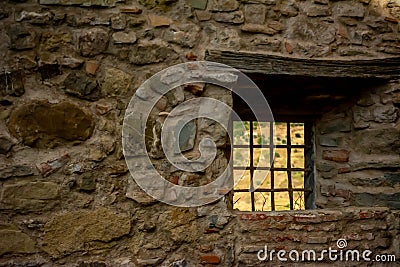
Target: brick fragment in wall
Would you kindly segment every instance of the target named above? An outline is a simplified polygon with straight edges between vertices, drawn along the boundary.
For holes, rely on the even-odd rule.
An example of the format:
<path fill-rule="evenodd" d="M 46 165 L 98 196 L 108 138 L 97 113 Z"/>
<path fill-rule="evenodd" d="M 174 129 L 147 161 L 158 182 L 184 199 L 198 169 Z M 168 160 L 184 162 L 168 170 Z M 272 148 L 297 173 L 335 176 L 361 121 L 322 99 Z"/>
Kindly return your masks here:
<path fill-rule="evenodd" d="M 70 158 L 71 157 L 67 154 L 64 154 L 64 155 L 57 159 L 52 160 L 38 164 L 37 167 L 43 177 L 46 177 L 50 175 L 60 169 L 66 164 L 69 162 Z"/>
<path fill-rule="evenodd" d="M 342 149 L 333 149 L 329 150 L 324 150 L 322 156 L 323 159 L 331 161 L 340 162 L 348 162 L 349 160 L 349 156 L 350 152 L 348 150 Z"/>

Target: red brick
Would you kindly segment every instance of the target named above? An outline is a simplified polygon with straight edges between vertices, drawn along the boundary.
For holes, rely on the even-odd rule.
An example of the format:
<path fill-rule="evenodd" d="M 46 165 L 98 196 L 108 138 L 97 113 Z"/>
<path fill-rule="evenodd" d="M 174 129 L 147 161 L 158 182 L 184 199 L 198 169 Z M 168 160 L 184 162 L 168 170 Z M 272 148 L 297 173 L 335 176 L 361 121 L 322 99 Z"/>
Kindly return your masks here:
<path fill-rule="evenodd" d="M 385 17 L 385 21 L 396 23 L 399 23 L 399 20 L 396 19 L 391 17 Z"/>
<path fill-rule="evenodd" d="M 177 175 L 173 176 L 170 178 L 170 182 L 173 184 L 178 185 L 179 181 L 179 176 L 175 176 Z"/>
<path fill-rule="evenodd" d="M 291 54 L 293 53 L 293 49 L 292 45 L 288 42 L 285 42 L 285 48 L 288 53 Z"/>
<path fill-rule="evenodd" d="M 352 171 L 350 167 L 342 167 L 338 169 L 338 174 L 350 173 Z"/>
<path fill-rule="evenodd" d="M 320 223 L 322 220 L 319 215 L 309 215 L 303 214 L 305 215 L 296 214 L 298 215 L 294 215 L 293 218 L 294 222 L 301 223 Z"/>
<path fill-rule="evenodd" d="M 198 58 L 197 57 L 193 52 L 190 52 L 186 53 L 185 57 L 189 60 L 194 61 Z"/>
<path fill-rule="evenodd" d="M 217 233 L 221 230 L 218 228 L 205 228 L 204 233 L 206 234 Z"/>
<path fill-rule="evenodd" d="M 351 199 L 350 198 L 351 192 L 350 190 L 340 189 L 336 189 L 335 192 L 335 196 L 337 196 L 345 198 L 347 200 Z"/>
<path fill-rule="evenodd" d="M 366 211 L 361 211 L 359 214 L 359 218 L 362 219 L 369 219 L 374 217 L 372 216 L 374 216 L 372 212 Z"/>
<path fill-rule="evenodd" d="M 94 75 L 96 72 L 99 66 L 99 63 L 96 61 L 87 61 L 85 65 L 85 69 L 88 74 L 90 74 Z"/>
<path fill-rule="evenodd" d="M 204 255 L 200 256 L 200 262 L 203 264 L 219 264 L 220 262 L 220 257 L 218 255 L 212 254 L 207 254 L 209 255 Z"/>
<path fill-rule="evenodd" d="M 348 162 L 349 160 L 349 151 L 344 149 L 334 149 L 330 150 L 324 150 L 322 155 L 323 159 L 331 161 L 340 162 Z"/>

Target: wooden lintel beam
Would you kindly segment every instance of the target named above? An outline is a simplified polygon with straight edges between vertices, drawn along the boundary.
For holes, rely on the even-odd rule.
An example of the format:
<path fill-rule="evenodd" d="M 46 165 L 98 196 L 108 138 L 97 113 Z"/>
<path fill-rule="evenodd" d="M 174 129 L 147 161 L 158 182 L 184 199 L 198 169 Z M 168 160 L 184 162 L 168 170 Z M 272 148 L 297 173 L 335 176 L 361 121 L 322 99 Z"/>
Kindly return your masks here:
<path fill-rule="evenodd" d="M 318 77 L 339 77 L 362 78 L 371 78 L 394 79 L 400 78 L 400 56 L 384 58 L 349 60 L 326 59 L 298 58 L 286 57 L 274 55 L 262 54 L 248 52 L 230 51 L 207 50 L 205 59 L 207 60 L 225 64 L 247 73 L 258 73 L 270 75 L 288 75 Z"/>

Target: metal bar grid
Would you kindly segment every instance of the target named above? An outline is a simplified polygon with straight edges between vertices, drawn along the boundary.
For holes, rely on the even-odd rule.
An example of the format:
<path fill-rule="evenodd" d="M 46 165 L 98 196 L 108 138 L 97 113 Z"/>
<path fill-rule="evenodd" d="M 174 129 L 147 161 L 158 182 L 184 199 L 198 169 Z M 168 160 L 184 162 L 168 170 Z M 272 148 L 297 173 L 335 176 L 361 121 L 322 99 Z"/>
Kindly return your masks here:
<path fill-rule="evenodd" d="M 250 170 L 250 182 L 249 189 L 234 189 L 234 192 L 250 192 L 251 196 L 251 207 L 252 211 L 255 211 L 255 192 L 266 192 L 270 193 L 271 211 L 276 210 L 275 199 L 275 192 L 288 192 L 289 198 L 289 206 L 292 211 L 294 208 L 294 199 L 293 192 L 303 192 L 305 195 L 310 194 L 311 189 L 304 186 L 304 188 L 293 188 L 292 181 L 292 172 L 300 172 L 307 173 L 306 164 L 305 162 L 305 168 L 295 168 L 291 166 L 292 152 L 292 148 L 303 148 L 305 153 L 308 144 L 306 139 L 308 135 L 305 131 L 309 128 L 304 128 L 305 133 L 303 145 L 292 145 L 291 138 L 291 122 L 286 122 L 286 128 L 287 142 L 283 145 L 279 145 L 275 144 L 273 139 L 274 133 L 274 122 L 270 122 L 269 126 L 269 139 L 270 141 L 268 145 L 270 156 L 270 167 L 254 167 L 254 148 L 266 148 L 266 145 L 255 145 L 253 140 L 254 126 L 254 121 L 249 121 L 249 145 L 233 145 L 233 148 L 249 148 L 250 158 L 249 166 L 233 166 L 234 170 Z M 271 187 L 270 189 L 264 188 L 260 188 L 254 189 L 254 170 L 270 170 L 270 181 Z M 276 148 L 283 148 L 287 150 L 286 168 L 280 168 L 274 167 L 273 155 Z M 286 171 L 288 178 L 288 188 L 275 188 L 275 171 Z M 304 179 L 306 178 L 304 174 Z"/>

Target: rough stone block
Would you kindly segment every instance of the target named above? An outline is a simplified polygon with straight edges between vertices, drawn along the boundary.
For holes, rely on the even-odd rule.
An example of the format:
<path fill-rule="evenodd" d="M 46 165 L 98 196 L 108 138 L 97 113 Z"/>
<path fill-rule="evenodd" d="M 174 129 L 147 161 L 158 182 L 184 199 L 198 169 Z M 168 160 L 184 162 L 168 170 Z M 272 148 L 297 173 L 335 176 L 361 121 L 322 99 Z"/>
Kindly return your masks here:
<path fill-rule="evenodd" d="M 346 119 L 340 119 L 321 123 L 319 129 L 321 134 L 326 134 L 338 132 L 347 132 L 351 131 L 351 124 L 350 120 L 345 118 Z"/>
<path fill-rule="evenodd" d="M 244 22 L 244 18 L 243 13 L 242 11 L 236 11 L 232 12 L 218 12 L 213 14 L 213 19 L 218 22 L 230 23 L 235 24 L 240 24 Z"/>
<path fill-rule="evenodd" d="M 195 24 L 191 23 L 184 23 L 182 24 L 176 24 L 171 26 L 165 33 L 164 37 L 166 41 L 177 44 L 183 47 L 193 47 L 198 41 L 200 28 Z"/>
<path fill-rule="evenodd" d="M 87 30 L 77 33 L 78 50 L 81 54 L 83 56 L 89 56 L 89 57 L 97 55 L 105 51 L 107 47 L 109 38 L 108 33 L 108 32 L 100 28 L 92 28 L 89 30 Z"/>
<path fill-rule="evenodd" d="M 347 17 L 364 18 L 365 8 L 363 4 L 359 2 L 345 1 L 339 1 L 334 4 L 333 11 L 334 14 L 341 17 Z"/>
<path fill-rule="evenodd" d="M 163 16 L 161 16 L 150 14 L 149 16 L 148 14 L 149 24 L 153 27 L 169 26 L 171 24 L 171 20 L 167 17 Z"/>
<path fill-rule="evenodd" d="M 97 100 L 99 97 L 99 92 L 97 83 L 95 79 L 81 72 L 73 71 L 65 78 L 64 83 L 64 89 L 66 93 L 70 94 L 83 99 L 92 100 Z"/>
<path fill-rule="evenodd" d="M 4 209 L 11 209 L 25 211 L 23 212 L 30 211 L 45 210 L 49 209 L 54 206 L 55 202 L 59 195 L 59 189 L 58 185 L 52 182 L 21 182 L 16 184 L 7 184 L 3 187 L 0 207 Z"/>
<path fill-rule="evenodd" d="M 142 65 L 156 63 L 164 61 L 168 57 L 172 59 L 177 57 L 172 49 L 164 45 L 155 43 L 143 43 L 133 48 L 130 54 L 129 59 L 131 63 L 138 65 Z"/>
<path fill-rule="evenodd" d="M 12 138 L 6 135 L 0 135 L 0 154 L 6 154 L 10 151 L 12 147 L 15 143 L 13 139 L 12 141 Z"/>
<path fill-rule="evenodd" d="M 8 123 L 9 131 L 15 136 L 22 139 L 23 143 L 29 146 L 41 148 L 50 148 L 58 146 L 65 143 L 82 141 L 88 139 L 91 135 L 94 129 L 94 119 L 78 106 L 68 102 L 62 102 L 55 104 L 48 103 L 47 101 L 32 101 L 19 107 L 12 112 Z"/>
<path fill-rule="evenodd" d="M 33 24 L 50 24 L 50 23 L 53 18 L 53 14 L 50 12 L 36 13 L 38 12 L 29 12 L 24 10 L 20 13 L 19 14 L 15 19 L 17 22 L 26 21 Z"/>
<path fill-rule="evenodd" d="M 34 174 L 34 170 L 32 166 L 26 165 L 15 165 L 11 166 L 4 166 L 0 167 L 0 179 L 4 179 L 14 177 L 22 177 L 32 175 Z"/>
<path fill-rule="evenodd" d="M 129 74 L 121 70 L 114 68 L 109 68 L 105 70 L 104 79 L 101 85 L 101 90 L 103 95 L 106 96 L 118 96 L 126 94 L 128 92 L 132 79 L 132 75 Z"/>
<path fill-rule="evenodd" d="M 265 5 L 256 5 L 253 4 L 249 5 L 245 5 L 245 9 L 244 14 L 246 24 L 247 23 L 260 24 L 264 24 L 266 15 L 266 9 Z"/>
<path fill-rule="evenodd" d="M 337 147 L 339 144 L 338 138 L 332 137 L 320 136 L 319 139 L 319 143 L 321 146 L 330 147 Z"/>
<path fill-rule="evenodd" d="M 353 193 L 351 197 L 351 201 L 352 205 L 369 207 L 374 206 L 389 207 L 395 209 L 400 209 L 400 193 L 389 194 L 381 193 L 376 194 L 366 193 Z"/>
<path fill-rule="evenodd" d="M 400 150 L 400 130 L 392 127 L 384 128 L 372 129 L 368 129 L 361 131 L 355 133 L 353 137 L 353 141 L 356 145 L 356 149 L 364 153 L 369 154 L 399 154 Z"/>
<path fill-rule="evenodd" d="M 312 6 L 307 6 L 304 11 L 305 11 L 306 15 L 310 17 L 320 17 L 329 16 L 331 13 L 331 11 L 329 7 L 324 5 L 310 5 Z"/>
<path fill-rule="evenodd" d="M 53 257 L 58 257 L 70 253 L 80 251 L 85 251 L 96 248 L 98 242 L 106 243 L 130 233 L 131 223 L 129 216 L 125 214 L 119 214 L 109 209 L 103 208 L 99 208 L 94 210 L 84 210 L 68 212 L 56 215 L 45 225 L 45 233 L 43 243 L 43 249 Z"/>
<path fill-rule="evenodd" d="M 323 44 L 325 45 L 330 44 L 335 41 L 336 37 L 336 28 L 331 24 L 324 22 L 314 23 L 308 19 L 304 16 L 297 16 L 289 19 L 287 23 L 287 37 L 290 39 L 296 39 L 301 40 L 304 42 L 315 42 L 318 44 Z"/>
<path fill-rule="evenodd" d="M 195 12 L 196 16 L 199 21 L 207 21 L 211 19 L 212 13 L 208 11 L 199 10 L 195 10 Z"/>
<path fill-rule="evenodd" d="M 37 252 L 34 241 L 26 234 L 20 231 L 15 225 L 9 224 L 0 224 L 0 256 L 8 253 L 19 254 L 19 253 L 24 254 L 33 253 Z"/>
<path fill-rule="evenodd" d="M 130 177 L 128 179 L 128 185 L 126 191 L 126 197 L 132 199 L 141 204 L 150 204 L 155 203 L 158 201 L 157 200 L 150 196 L 140 188 L 134 180 Z"/>
<path fill-rule="evenodd" d="M 213 11 L 232 11 L 237 10 L 239 6 L 239 2 L 235 0 L 211 0 L 209 7 L 210 10 Z"/>
<path fill-rule="evenodd" d="M 190 4 L 192 8 L 198 9 L 205 10 L 207 5 L 208 0 L 190 0 Z"/>
<path fill-rule="evenodd" d="M 132 44 L 136 42 L 136 36 L 135 32 L 132 31 L 127 33 L 123 32 L 117 32 L 112 35 L 112 39 L 115 45 L 116 44 Z"/>
<path fill-rule="evenodd" d="M 37 43 L 38 37 L 35 30 L 22 24 L 11 24 L 9 28 L 7 29 L 7 33 L 10 39 L 10 47 L 11 49 L 20 50 L 32 49 L 32 48 L 36 47 Z"/>

